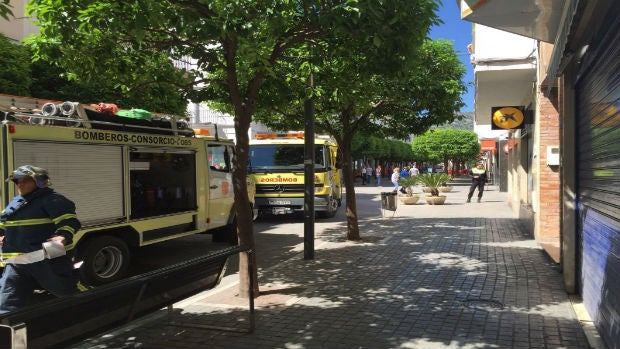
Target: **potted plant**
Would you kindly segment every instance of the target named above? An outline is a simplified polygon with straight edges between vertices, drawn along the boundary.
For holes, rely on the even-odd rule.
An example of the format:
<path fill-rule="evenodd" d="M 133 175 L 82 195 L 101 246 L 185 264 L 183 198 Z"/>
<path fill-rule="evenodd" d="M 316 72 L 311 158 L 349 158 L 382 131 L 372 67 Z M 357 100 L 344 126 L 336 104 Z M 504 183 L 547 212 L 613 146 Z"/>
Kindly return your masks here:
<path fill-rule="evenodd" d="M 452 186 L 448 185 L 447 183 L 451 178 L 452 177 L 448 174 L 445 176 L 447 177 L 446 182 L 441 183 L 441 184 L 438 189 L 439 189 L 440 192 L 449 192 L 452 190 Z"/>
<path fill-rule="evenodd" d="M 439 188 L 447 182 L 451 178 L 445 173 L 430 173 L 419 176 L 417 180 L 423 184 L 431 194 L 426 196 L 426 200 L 428 204 L 436 205 L 440 205 L 445 203 L 446 197 L 445 195 L 439 195 Z"/>
<path fill-rule="evenodd" d="M 400 177 L 399 184 L 405 189 L 406 193 L 399 196 L 401 202 L 408 205 L 415 204 L 419 199 L 419 195 L 413 193 L 413 189 L 412 187 L 416 185 L 418 181 L 418 176 L 414 176 L 412 177 Z"/>

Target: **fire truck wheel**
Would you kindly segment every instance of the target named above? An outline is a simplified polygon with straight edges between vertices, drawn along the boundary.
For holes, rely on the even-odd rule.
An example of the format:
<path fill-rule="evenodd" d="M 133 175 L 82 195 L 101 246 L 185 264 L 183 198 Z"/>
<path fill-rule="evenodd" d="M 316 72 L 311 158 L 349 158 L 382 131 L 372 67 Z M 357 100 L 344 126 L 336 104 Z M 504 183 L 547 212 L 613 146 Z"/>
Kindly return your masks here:
<path fill-rule="evenodd" d="M 83 247 L 79 249 L 78 256 L 83 262 L 79 270 L 80 274 L 80 279 L 85 283 L 91 285 L 99 285 L 106 284 L 124 277 L 128 269 L 130 260 L 130 253 L 127 244 L 121 239 L 111 236 L 103 236 L 90 239 Z"/>

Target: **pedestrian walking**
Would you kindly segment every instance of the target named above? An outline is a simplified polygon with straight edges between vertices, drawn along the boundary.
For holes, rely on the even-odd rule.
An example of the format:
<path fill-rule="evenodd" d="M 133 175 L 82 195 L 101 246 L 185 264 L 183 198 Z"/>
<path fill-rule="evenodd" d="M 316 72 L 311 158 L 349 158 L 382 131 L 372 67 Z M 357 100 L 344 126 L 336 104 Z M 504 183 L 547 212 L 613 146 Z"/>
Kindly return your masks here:
<path fill-rule="evenodd" d="M 34 290 L 43 288 L 55 296 L 60 297 L 69 295 L 77 292 L 77 279 L 70 256 L 66 254 L 64 246 L 72 243 L 74 234 L 80 229 L 81 225 L 76 216 L 74 203 L 49 187 L 51 184 L 47 170 L 26 164 L 12 172 L 7 181 L 13 181 L 17 187 L 17 194 L 0 215 L 0 234 L 1 256 L 5 266 L 0 283 L 0 314 L 16 310 L 29 304 Z"/>
<path fill-rule="evenodd" d="M 377 166 L 375 170 L 376 180 L 376 184 L 377 186 L 381 186 L 382 170 L 382 169 L 381 165 L 377 165 Z"/>
<path fill-rule="evenodd" d="M 472 183 L 469 190 L 467 201 L 468 204 L 470 202 L 476 188 L 478 188 L 478 197 L 477 201 L 480 203 L 483 195 L 484 187 L 488 180 L 487 172 L 482 161 L 479 161 L 476 167 L 472 169 L 471 174 L 472 179 Z"/>
<path fill-rule="evenodd" d="M 365 170 L 368 184 L 370 185 L 371 183 L 371 179 L 373 176 L 373 172 L 374 172 L 373 168 L 369 165 L 368 164 Z"/>
<path fill-rule="evenodd" d="M 362 180 L 362 185 L 365 185 L 366 183 L 366 167 L 367 166 L 363 165 L 362 166 L 359 173 Z"/>
<path fill-rule="evenodd" d="M 402 170 L 400 172 L 400 177 L 403 178 L 409 177 L 409 168 L 406 166 L 404 166 Z"/>
<path fill-rule="evenodd" d="M 399 187 L 400 173 L 400 169 L 399 167 L 395 167 L 391 176 L 391 181 L 393 184 L 394 185 L 393 192 L 398 192 Z"/>

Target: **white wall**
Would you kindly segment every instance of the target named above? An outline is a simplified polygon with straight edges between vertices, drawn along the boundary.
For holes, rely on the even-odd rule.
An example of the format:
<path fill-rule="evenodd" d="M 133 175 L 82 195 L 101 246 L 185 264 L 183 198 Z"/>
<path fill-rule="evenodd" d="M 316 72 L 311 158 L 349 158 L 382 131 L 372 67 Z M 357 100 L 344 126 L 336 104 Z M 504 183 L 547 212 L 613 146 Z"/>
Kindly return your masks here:
<path fill-rule="evenodd" d="M 525 59 L 529 57 L 535 57 L 536 40 L 519 35 L 476 24 L 474 27 L 474 32 L 473 36 L 475 57 L 476 64 L 483 62 L 498 60 L 517 59 Z"/>
<path fill-rule="evenodd" d="M 493 130 L 491 129 L 491 125 L 474 125 L 474 132 L 478 135 L 479 139 L 506 139 L 508 134 L 508 131 L 504 130 Z"/>
<path fill-rule="evenodd" d="M 38 28 L 34 25 L 29 17 L 25 17 L 25 5 L 28 0 L 10 0 L 11 10 L 16 18 L 10 17 L 8 21 L 0 17 L 0 32 L 8 38 L 16 42 L 20 41 L 31 34 L 38 32 Z"/>

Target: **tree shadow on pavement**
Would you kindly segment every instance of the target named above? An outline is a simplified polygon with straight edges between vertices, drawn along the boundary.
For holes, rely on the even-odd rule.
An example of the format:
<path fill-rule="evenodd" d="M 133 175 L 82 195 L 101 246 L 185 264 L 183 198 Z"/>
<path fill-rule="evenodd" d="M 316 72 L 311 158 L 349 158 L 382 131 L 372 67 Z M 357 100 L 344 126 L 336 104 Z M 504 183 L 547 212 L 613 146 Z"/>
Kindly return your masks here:
<path fill-rule="evenodd" d="M 260 283 L 282 285 L 280 291 L 287 296 L 284 303 L 257 307 L 255 333 L 247 334 L 172 326 L 162 317 L 144 322 L 141 326 L 109 336 L 102 348 L 157 348 L 161 347 L 208 348 L 461 348 L 554 347 L 587 348 L 587 342 L 580 325 L 573 314 L 557 267 L 520 226 L 516 219 L 454 218 L 404 218 L 395 220 L 377 219 L 362 220 L 365 238 L 360 241 L 342 240 L 343 226 L 322 231 L 314 260 L 305 260 L 298 254 L 271 268 L 260 273 Z M 213 302 L 207 297 L 174 312 L 175 321 L 242 327 L 247 324 L 247 310 L 221 301 Z M 90 345 L 97 345 L 104 337 L 89 340 Z"/>

